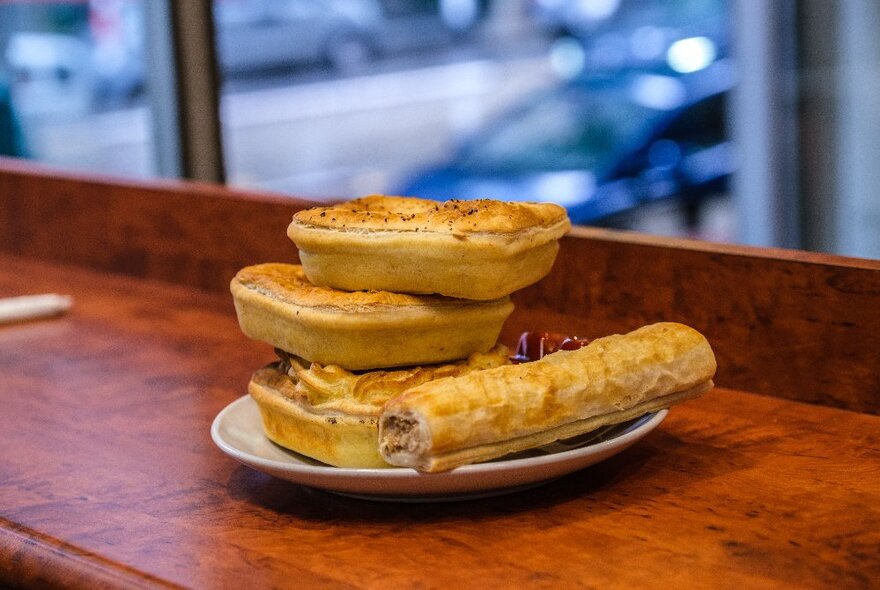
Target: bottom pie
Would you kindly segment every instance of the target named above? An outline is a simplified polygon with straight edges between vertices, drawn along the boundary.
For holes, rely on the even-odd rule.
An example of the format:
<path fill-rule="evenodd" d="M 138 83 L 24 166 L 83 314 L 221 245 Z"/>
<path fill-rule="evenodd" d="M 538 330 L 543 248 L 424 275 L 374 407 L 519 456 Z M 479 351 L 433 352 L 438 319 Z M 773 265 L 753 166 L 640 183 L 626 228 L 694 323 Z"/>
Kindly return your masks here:
<path fill-rule="evenodd" d="M 324 366 L 278 351 L 282 359 L 259 370 L 252 377 L 247 390 L 259 406 L 266 437 L 281 446 L 330 465 L 349 468 L 373 468 L 390 466 L 378 453 L 378 418 L 384 404 L 407 389 L 439 378 L 457 376 L 509 363 L 508 350 L 504 345 L 497 345 L 487 353 L 476 353 L 463 361 L 390 370 L 352 372 L 335 365 Z"/>

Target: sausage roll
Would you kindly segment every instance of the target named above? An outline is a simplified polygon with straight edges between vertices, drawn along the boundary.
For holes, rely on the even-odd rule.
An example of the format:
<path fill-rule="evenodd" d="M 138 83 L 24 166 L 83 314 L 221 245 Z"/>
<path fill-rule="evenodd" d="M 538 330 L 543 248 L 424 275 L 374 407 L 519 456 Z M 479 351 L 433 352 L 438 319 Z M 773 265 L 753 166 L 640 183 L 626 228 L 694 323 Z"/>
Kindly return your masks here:
<path fill-rule="evenodd" d="M 603 425 L 621 422 L 698 396 L 711 388 L 716 366 L 714 354 L 705 337 L 694 329 L 675 323 L 660 323 L 641 328 L 627 334 L 598 338 L 579 350 L 555 352 L 537 361 L 485 370 L 458 377 L 441 379 L 412 388 L 387 402 L 380 417 L 380 453 L 388 463 L 428 471 L 443 471 L 465 464 L 483 461 L 573 437 Z"/>

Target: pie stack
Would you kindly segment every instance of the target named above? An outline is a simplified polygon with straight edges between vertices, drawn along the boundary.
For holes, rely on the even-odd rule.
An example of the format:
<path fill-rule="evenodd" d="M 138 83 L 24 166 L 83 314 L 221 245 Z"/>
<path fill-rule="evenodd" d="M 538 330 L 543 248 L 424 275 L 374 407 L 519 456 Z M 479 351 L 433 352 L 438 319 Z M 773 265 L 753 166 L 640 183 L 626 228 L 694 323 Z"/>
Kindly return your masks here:
<path fill-rule="evenodd" d="M 248 391 L 259 406 L 266 435 L 279 445 L 336 467 L 388 467 L 378 445 L 379 417 L 387 402 L 414 387 L 446 377 L 456 377 L 509 364 L 508 350 L 496 342 L 502 326 L 514 307 L 508 295 L 543 278 L 550 271 L 559 248 L 558 240 L 571 228 L 564 208 L 548 203 L 511 203 L 483 200 L 438 202 L 414 198 L 374 195 L 332 206 L 298 211 L 287 231 L 298 248 L 302 266 L 282 263 L 259 264 L 242 269 L 230 283 L 240 327 L 247 336 L 273 345 L 280 359 L 254 373 Z"/>

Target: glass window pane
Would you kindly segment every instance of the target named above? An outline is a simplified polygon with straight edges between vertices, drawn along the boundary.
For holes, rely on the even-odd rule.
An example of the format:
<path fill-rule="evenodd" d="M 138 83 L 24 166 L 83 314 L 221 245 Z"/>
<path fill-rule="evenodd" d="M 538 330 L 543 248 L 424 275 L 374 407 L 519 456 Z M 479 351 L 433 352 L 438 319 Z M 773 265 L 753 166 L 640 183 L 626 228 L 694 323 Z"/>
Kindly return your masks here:
<path fill-rule="evenodd" d="M 723 0 L 570 2 L 542 0 L 511 2 L 468 0 L 214 0 L 218 45 L 224 78 L 222 115 L 229 179 L 234 184 L 262 187 L 320 199 L 349 198 L 370 193 L 410 194 L 432 198 L 491 198 L 509 200 L 552 200 L 566 205 L 575 222 L 652 229 L 661 227 L 643 223 L 642 210 L 650 210 L 649 218 L 671 217 L 676 233 L 694 233 L 696 203 L 726 201 L 726 181 L 731 171 L 723 95 L 730 87 L 727 33 L 727 5 Z M 713 239 L 730 238 L 716 230 Z"/>
<path fill-rule="evenodd" d="M 484 1 L 357 0 L 328 2 L 303 0 L 214 0 L 218 49 L 224 78 L 222 115 L 229 181 L 233 184 L 264 187 L 319 198 L 341 198 L 373 192 L 395 192 L 416 172 L 446 159 L 462 140 L 533 91 L 557 82 L 546 55 L 544 34 L 519 10 L 508 11 L 501 2 L 490 14 Z"/>
<path fill-rule="evenodd" d="M 132 177 L 154 176 L 151 118 L 145 103 L 145 66 L 142 0 L 42 1 L 0 2 L 0 114 L 0 143 L 10 155 L 27 157 L 67 169 L 99 172 Z"/>

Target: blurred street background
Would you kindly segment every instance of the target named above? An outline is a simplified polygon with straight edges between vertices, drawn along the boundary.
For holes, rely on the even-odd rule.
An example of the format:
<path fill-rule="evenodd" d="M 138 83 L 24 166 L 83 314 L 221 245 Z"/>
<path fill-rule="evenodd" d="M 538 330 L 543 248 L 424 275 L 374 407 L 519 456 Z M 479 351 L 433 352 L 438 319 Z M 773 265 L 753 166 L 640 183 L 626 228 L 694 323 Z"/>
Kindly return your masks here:
<path fill-rule="evenodd" d="M 575 222 L 724 241 L 761 242 L 748 237 L 749 218 L 730 195 L 744 160 L 731 132 L 731 95 L 742 81 L 732 24 L 737 3 L 717 0 L 214 0 L 213 20 L 220 75 L 223 156 L 228 184 L 323 200 L 347 199 L 370 193 L 411 194 L 434 198 L 486 198 L 557 201 L 566 206 Z M 151 73 L 152 35 L 146 19 L 146 0 L 0 1 L 0 85 L 15 116 L 11 155 L 30 158 L 64 169 L 135 178 L 162 176 Z"/>

